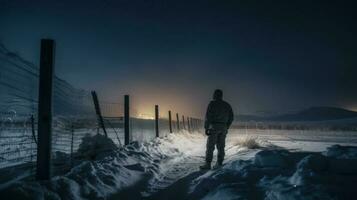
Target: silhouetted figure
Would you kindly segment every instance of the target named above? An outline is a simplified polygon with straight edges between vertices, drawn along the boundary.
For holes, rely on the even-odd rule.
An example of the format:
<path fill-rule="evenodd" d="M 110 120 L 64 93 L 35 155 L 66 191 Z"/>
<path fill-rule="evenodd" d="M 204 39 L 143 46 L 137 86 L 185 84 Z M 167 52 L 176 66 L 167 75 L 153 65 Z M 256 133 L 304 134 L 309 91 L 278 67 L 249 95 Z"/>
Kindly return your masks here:
<path fill-rule="evenodd" d="M 225 153 L 224 149 L 225 147 L 225 141 L 227 132 L 233 121 L 234 115 L 231 106 L 227 102 L 223 101 L 223 94 L 222 90 L 216 89 L 213 96 L 213 101 L 210 102 L 207 109 L 205 120 L 205 124 L 204 126 L 206 135 L 208 136 L 206 148 L 206 163 L 202 166 L 200 166 L 200 169 L 211 169 L 211 164 L 213 157 L 213 153 L 216 145 L 218 151 L 217 162 L 214 168 L 219 167 L 223 164 Z"/>

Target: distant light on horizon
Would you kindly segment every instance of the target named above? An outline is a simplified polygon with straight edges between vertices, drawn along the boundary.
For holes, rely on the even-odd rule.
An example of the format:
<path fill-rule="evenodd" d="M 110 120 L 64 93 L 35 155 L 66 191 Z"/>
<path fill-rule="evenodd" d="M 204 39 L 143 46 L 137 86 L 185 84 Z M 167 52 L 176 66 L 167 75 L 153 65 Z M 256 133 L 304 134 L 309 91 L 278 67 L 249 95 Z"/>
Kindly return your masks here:
<path fill-rule="evenodd" d="M 357 104 L 352 104 L 354 105 L 343 106 L 345 109 L 357 112 Z"/>
<path fill-rule="evenodd" d="M 152 115 L 144 114 L 140 113 L 139 115 L 138 113 L 138 118 L 143 119 L 147 119 L 154 120 L 155 119 Z"/>

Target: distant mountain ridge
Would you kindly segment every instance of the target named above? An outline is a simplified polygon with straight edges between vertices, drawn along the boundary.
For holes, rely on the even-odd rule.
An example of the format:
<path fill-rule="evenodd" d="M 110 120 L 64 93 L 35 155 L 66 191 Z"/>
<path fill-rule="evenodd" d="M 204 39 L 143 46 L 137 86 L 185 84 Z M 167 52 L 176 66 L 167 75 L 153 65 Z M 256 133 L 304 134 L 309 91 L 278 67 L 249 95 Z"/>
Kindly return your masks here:
<path fill-rule="evenodd" d="M 236 120 L 241 121 L 318 121 L 335 120 L 351 118 L 357 118 L 357 112 L 341 108 L 333 107 L 312 107 L 310 108 L 309 108 L 293 114 L 286 114 L 267 117 L 250 115 L 240 115 L 236 116 Z"/>

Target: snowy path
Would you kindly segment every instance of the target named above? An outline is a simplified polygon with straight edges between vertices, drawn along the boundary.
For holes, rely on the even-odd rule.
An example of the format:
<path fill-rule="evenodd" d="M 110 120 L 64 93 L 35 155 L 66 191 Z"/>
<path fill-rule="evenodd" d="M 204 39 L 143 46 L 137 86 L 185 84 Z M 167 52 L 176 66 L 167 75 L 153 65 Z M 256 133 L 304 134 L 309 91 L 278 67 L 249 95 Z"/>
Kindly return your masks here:
<path fill-rule="evenodd" d="M 146 182 L 144 183 L 140 183 L 112 199 L 119 199 L 131 194 L 130 199 L 133 199 L 132 193 L 141 194 L 136 196 L 137 199 L 153 199 L 157 200 L 162 199 L 182 199 L 187 194 L 191 182 L 198 177 L 211 172 L 209 171 L 200 171 L 199 166 L 203 164 L 204 160 L 206 140 L 208 138 L 201 134 L 191 135 L 186 134 L 182 138 L 178 138 L 174 141 L 171 141 L 170 146 L 173 146 L 181 152 L 178 156 L 169 158 L 163 161 L 159 165 L 159 172 Z M 245 160 L 252 158 L 260 150 L 249 150 L 243 147 L 237 146 L 237 135 L 231 135 L 227 137 L 226 154 L 226 158 L 225 162 L 227 162 L 238 159 Z M 216 162 L 216 152 L 215 150 L 213 164 Z M 165 147 L 165 144 L 161 145 Z"/>
<path fill-rule="evenodd" d="M 171 157 L 159 164 L 159 172 L 153 177 L 140 185 L 140 187 L 136 186 L 137 199 L 154 199 L 152 200 L 168 199 L 172 200 L 177 199 L 184 199 L 189 191 L 192 184 L 195 180 L 198 180 L 202 177 L 209 176 L 216 172 L 214 170 L 206 171 L 199 171 L 199 165 L 203 164 L 205 151 L 206 137 L 201 134 L 193 135 L 186 135 L 184 137 L 178 138 L 174 141 L 170 141 L 170 145 L 182 152 L 183 153 L 175 157 Z M 316 141 L 309 141 L 301 140 L 280 134 L 274 135 L 267 135 L 261 134 L 253 136 L 263 144 L 264 142 L 265 149 L 286 149 L 290 151 L 303 151 L 318 152 L 325 151 L 326 148 L 337 143 Z M 238 140 L 247 136 L 246 134 L 236 133 L 232 133 L 227 136 L 226 155 L 225 163 L 229 163 L 239 160 L 248 160 L 253 158 L 261 149 L 253 150 L 240 146 Z M 131 194 L 135 190 L 129 190 Z M 134 199 L 132 195 L 130 199 Z"/>
<path fill-rule="evenodd" d="M 210 174 L 215 170 L 205 171 L 200 171 L 199 167 L 203 162 L 205 156 L 192 156 L 181 159 L 179 162 L 173 162 L 165 166 L 169 170 L 166 170 L 160 174 L 160 178 L 157 178 L 150 182 L 146 191 L 142 193 L 144 198 L 150 200 L 168 200 L 166 199 L 175 200 L 184 199 L 189 191 L 192 181 L 204 175 Z M 251 158 L 257 151 L 253 151 L 247 152 L 242 151 L 242 152 L 234 154 L 227 154 L 226 162 L 228 162 L 239 157 L 243 159 Z M 231 153 L 234 151 L 230 151 Z"/>
<path fill-rule="evenodd" d="M 151 180 L 148 185 L 142 193 L 143 197 L 149 197 L 154 194 L 166 189 L 168 187 L 173 184 L 178 180 L 188 175 L 197 171 L 198 171 L 199 165 L 202 164 L 202 157 L 196 156 L 198 157 L 192 157 L 188 158 L 188 157 L 183 158 L 178 161 L 174 161 L 166 164 L 165 165 L 166 170 L 161 171 L 158 175 L 158 176 Z"/>

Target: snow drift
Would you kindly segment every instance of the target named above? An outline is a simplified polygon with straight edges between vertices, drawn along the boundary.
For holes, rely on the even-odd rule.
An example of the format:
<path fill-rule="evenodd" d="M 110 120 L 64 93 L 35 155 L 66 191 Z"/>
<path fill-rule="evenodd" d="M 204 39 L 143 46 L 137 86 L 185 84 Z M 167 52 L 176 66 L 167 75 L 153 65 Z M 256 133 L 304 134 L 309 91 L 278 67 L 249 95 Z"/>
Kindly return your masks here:
<path fill-rule="evenodd" d="M 155 177 L 160 169 L 159 163 L 172 158 L 181 158 L 185 151 L 187 154 L 194 153 L 194 149 L 190 148 L 183 150 L 184 145 L 194 147 L 192 138 L 197 137 L 193 134 L 183 132 L 179 134 L 172 134 L 164 138 L 159 138 L 147 143 L 142 143 L 134 142 L 121 149 L 117 149 L 113 142 L 101 135 L 97 135 L 92 137 L 88 136 L 84 138 L 75 156 L 87 159 L 76 166 L 68 173 L 63 176 L 56 176 L 50 181 L 37 182 L 35 181 L 16 181 L 10 185 L 4 185 L 0 186 L 0 196 L 13 199 L 105 199 L 114 194 L 126 189 L 127 187 L 134 186 L 140 182 Z"/>
<path fill-rule="evenodd" d="M 218 170 L 209 172 L 193 180 L 187 198 L 190 199 L 275 199 L 279 200 L 294 199 L 349 199 L 357 194 L 357 192 L 354 187 L 357 182 L 357 158 L 356 160 L 357 147 L 350 147 L 335 145 L 323 153 L 291 152 L 284 150 L 263 150 L 257 153 L 253 159 L 245 161 L 241 160 L 236 160 L 228 163 L 222 168 Z"/>
<path fill-rule="evenodd" d="M 234 135 L 230 135 L 227 144 L 226 151 L 227 155 L 225 165 L 219 169 L 206 171 L 198 171 L 198 167 L 204 160 L 205 138 L 201 133 L 191 134 L 185 132 L 170 134 L 163 138 L 158 138 L 146 143 L 140 143 L 134 142 L 118 150 L 113 143 L 100 136 L 85 139 L 76 156 L 86 159 L 63 176 L 56 176 L 50 181 L 39 182 L 33 181 L 15 181 L 7 185 L 0 185 L 0 197 L 7 199 L 126 199 L 173 199 L 277 199 L 349 199 L 357 194 L 354 187 L 357 182 L 357 147 L 335 145 L 330 147 L 324 152 L 293 152 L 272 146 L 268 142 L 250 138 L 237 139 Z"/>

